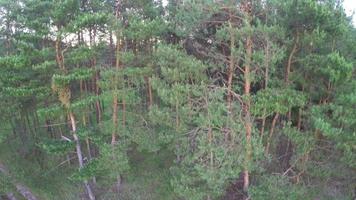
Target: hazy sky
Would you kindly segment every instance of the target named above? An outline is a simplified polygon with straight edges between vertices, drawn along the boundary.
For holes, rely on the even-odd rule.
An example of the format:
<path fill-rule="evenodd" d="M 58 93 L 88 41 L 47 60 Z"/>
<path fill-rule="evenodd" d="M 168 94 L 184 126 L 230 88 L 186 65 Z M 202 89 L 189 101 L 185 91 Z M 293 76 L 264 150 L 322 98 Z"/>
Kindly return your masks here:
<path fill-rule="evenodd" d="M 356 0 L 344 0 L 344 7 L 347 14 L 349 16 L 353 14 L 353 12 L 356 12 Z M 354 14 L 353 19 L 353 24 L 356 28 L 356 17 Z"/>

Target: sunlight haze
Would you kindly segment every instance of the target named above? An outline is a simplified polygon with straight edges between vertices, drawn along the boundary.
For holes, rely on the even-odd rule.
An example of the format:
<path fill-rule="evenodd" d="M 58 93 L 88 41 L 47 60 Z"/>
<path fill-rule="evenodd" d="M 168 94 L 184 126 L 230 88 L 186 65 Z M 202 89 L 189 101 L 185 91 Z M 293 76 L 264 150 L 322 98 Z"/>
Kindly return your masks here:
<path fill-rule="evenodd" d="M 356 0 L 345 0 L 343 4 L 346 14 L 349 16 L 353 15 L 353 16 L 352 21 L 353 25 L 356 26 L 356 16 L 352 14 L 354 14 L 354 13 L 356 10 Z"/>

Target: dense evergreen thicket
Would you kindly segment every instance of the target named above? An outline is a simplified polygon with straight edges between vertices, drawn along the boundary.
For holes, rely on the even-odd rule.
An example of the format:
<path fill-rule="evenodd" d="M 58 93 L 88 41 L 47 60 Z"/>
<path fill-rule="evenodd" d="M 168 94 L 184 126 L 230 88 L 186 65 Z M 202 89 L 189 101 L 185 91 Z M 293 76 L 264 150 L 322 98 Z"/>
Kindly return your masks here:
<path fill-rule="evenodd" d="M 85 0 L 0 0 L 0 199 L 64 199 L 183 200 L 312 199 L 355 199 L 356 127 L 356 31 L 338 0 L 240 0 L 236 1 L 192 0 Z"/>

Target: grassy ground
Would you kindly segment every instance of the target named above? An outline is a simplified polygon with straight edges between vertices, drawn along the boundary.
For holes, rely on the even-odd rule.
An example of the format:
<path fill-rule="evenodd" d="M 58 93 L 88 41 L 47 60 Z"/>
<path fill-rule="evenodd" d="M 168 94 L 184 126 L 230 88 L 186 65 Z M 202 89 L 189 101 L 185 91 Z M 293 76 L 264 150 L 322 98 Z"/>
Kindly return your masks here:
<path fill-rule="evenodd" d="M 60 156 L 55 160 L 45 160 L 46 166 L 42 166 L 35 160 L 29 158 L 25 156 L 20 156 L 17 149 L 12 148 L 17 146 L 14 141 L 13 143 L 7 144 L 2 143 L 0 146 L 0 159 L 3 164 L 7 167 L 11 174 L 11 178 L 20 183 L 30 188 L 30 189 L 38 198 L 42 200 L 51 199 L 55 200 L 72 199 L 78 199 L 76 183 L 71 182 L 67 177 L 70 175 L 70 168 L 61 166 L 58 166 L 58 162 L 62 161 Z"/>
<path fill-rule="evenodd" d="M 83 198 L 83 192 L 81 184 L 73 182 L 68 178 L 76 168 L 75 166 L 71 167 L 66 163 L 61 163 L 65 160 L 65 156 L 58 156 L 54 159 L 52 155 L 50 160 L 45 158 L 45 166 L 41 166 L 31 155 L 29 158 L 21 156 L 17 149 L 13 148 L 20 146 L 13 140 L 12 143 L 2 143 L 0 146 L 0 161 L 8 168 L 11 173 L 11 178 L 25 185 L 41 200 L 77 200 Z M 98 199 L 109 200 L 113 199 L 128 200 L 172 200 L 177 199 L 174 195 L 173 190 L 170 185 L 170 177 L 169 168 L 172 164 L 173 154 L 169 152 L 164 151 L 157 153 L 139 152 L 134 150 L 129 153 L 131 169 L 123 178 L 122 194 L 119 196 L 109 188 L 104 190 L 100 185 L 97 190 L 99 194 Z"/>

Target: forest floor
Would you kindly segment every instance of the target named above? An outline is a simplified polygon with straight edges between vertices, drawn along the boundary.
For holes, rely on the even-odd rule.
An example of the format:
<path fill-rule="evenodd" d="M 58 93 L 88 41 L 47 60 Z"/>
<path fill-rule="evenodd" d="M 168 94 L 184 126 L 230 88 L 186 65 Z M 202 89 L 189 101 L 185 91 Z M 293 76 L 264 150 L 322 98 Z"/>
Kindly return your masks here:
<path fill-rule="evenodd" d="M 13 200 L 25 200 L 24 196 L 29 200 L 75 200 L 82 199 L 85 195 L 83 190 L 78 192 L 78 187 L 82 184 L 68 179 L 75 170 L 75 165 L 71 168 L 67 163 L 63 164 L 63 156 L 60 156 L 56 159 L 46 160 L 46 165 L 42 166 L 35 160 L 21 154 L 18 149 L 15 149 L 17 141 L 12 141 L 9 143 L 3 143 L 0 147 L 0 168 L 1 174 L 10 174 L 6 176 L 7 182 L 10 182 L 12 186 L 5 194 L 13 195 Z M 105 186 L 105 180 L 98 180 L 95 190 L 97 195 L 97 199 L 104 200 L 120 199 L 125 200 L 172 200 L 177 199 L 170 184 L 170 173 L 169 169 L 173 162 L 174 158 L 173 153 L 166 151 L 157 152 L 153 153 L 149 152 L 140 152 L 133 148 L 129 153 L 130 164 L 131 168 L 123 177 L 122 191 L 119 196 L 114 192 L 112 188 Z M 16 174 L 10 173 L 16 170 Z M 7 199 L 12 199 L 8 196 Z"/>
<path fill-rule="evenodd" d="M 16 192 L 17 192 L 23 196 L 21 197 L 23 197 L 28 200 L 37 200 L 37 199 L 33 193 L 32 193 L 28 187 L 18 182 L 14 179 L 12 178 L 11 174 L 5 165 L 4 166 L 0 160 L 0 171 L 4 177 L 5 176 L 6 176 L 11 184 L 12 185 L 16 188 Z M 8 192 L 10 193 L 6 194 L 7 198 L 11 200 L 13 200 L 18 199 L 14 196 L 16 195 L 12 192 Z"/>

